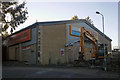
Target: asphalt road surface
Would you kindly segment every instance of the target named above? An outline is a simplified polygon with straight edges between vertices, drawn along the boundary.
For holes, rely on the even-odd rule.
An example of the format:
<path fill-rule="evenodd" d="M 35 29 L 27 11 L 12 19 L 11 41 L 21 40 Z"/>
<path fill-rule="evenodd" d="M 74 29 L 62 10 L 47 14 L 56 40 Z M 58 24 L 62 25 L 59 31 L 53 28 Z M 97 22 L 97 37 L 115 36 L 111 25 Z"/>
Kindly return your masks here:
<path fill-rule="evenodd" d="M 102 70 L 95 69 L 91 69 L 80 67 L 64 68 L 50 67 L 51 68 L 47 67 L 3 67 L 2 70 L 3 68 L 2 73 L 2 77 L 5 78 L 118 78 L 120 77 L 118 73 L 108 72 L 106 72 Z"/>

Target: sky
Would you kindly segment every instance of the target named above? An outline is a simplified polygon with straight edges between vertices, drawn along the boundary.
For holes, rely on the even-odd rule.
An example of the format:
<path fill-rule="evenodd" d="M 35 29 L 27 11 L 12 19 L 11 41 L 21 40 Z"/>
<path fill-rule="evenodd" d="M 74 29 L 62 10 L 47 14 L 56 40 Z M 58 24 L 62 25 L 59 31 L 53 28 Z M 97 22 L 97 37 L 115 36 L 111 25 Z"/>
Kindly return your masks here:
<path fill-rule="evenodd" d="M 115 46 L 118 46 L 118 2 L 53 2 L 55 1 L 51 2 L 43 2 L 35 1 L 37 2 L 27 1 L 26 8 L 27 6 L 28 12 L 28 16 L 29 16 L 25 23 L 20 25 L 16 31 L 17 31 L 30 25 L 36 22 L 36 21 L 39 22 L 52 21 L 69 20 L 74 16 L 77 15 L 79 19 L 84 19 L 88 16 L 90 17 L 93 22 L 93 23 L 97 29 L 98 27 L 98 29 L 103 32 L 102 22 L 102 18 L 101 15 L 96 14 L 96 11 L 98 11 L 104 15 L 105 20 L 104 24 L 105 22 L 104 28 L 105 26 L 104 30 L 105 28 L 105 33 L 108 37 L 112 39 L 112 49 L 114 45 Z"/>

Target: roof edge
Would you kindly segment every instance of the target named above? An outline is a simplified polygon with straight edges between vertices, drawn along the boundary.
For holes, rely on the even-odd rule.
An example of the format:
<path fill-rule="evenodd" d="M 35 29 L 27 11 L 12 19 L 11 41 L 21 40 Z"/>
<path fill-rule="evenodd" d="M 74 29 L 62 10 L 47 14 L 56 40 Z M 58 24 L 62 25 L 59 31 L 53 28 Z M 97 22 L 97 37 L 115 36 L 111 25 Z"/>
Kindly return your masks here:
<path fill-rule="evenodd" d="M 85 23 L 98 32 L 102 35 L 105 35 L 105 39 L 106 38 L 111 41 L 113 40 L 111 39 L 100 31 L 100 30 L 96 28 L 96 27 L 86 20 Z"/>
<path fill-rule="evenodd" d="M 38 25 L 42 25 L 47 23 L 50 24 L 51 22 L 51 24 L 55 23 L 59 24 L 57 23 L 64 23 L 78 21 L 83 21 L 92 28 L 98 32 L 102 35 L 103 35 L 103 33 L 93 25 L 85 19 L 78 19 L 74 20 L 66 20 L 58 21 L 54 21 L 40 22 L 36 22 L 27 27 L 24 28 L 18 31 L 17 31 L 14 33 L 8 36 L 8 37 L 20 32 L 30 28 L 33 28 L 37 26 Z M 111 41 L 113 40 L 111 39 L 107 36 L 104 34 L 106 36 L 104 37 Z"/>

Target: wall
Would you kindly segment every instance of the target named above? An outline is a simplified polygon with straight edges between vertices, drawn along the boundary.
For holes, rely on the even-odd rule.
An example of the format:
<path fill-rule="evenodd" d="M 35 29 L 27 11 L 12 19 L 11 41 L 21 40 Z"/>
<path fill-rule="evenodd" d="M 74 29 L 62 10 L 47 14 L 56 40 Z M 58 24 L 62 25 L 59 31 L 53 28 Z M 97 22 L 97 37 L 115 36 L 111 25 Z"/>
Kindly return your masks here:
<path fill-rule="evenodd" d="M 38 56 L 37 52 L 38 54 L 37 49 L 37 26 L 36 28 L 32 28 L 31 31 L 31 40 L 24 43 L 22 43 L 22 47 L 29 46 L 30 44 L 31 48 L 27 51 L 25 51 L 25 52 L 27 56 L 24 58 L 27 58 L 29 60 L 29 64 L 30 63 L 32 52 L 33 50 L 34 56 L 33 54 L 34 58 L 34 63 L 37 63 L 37 54 Z M 21 53 L 24 53 L 24 50 L 22 50 L 23 52 Z"/>
<path fill-rule="evenodd" d="M 67 63 L 74 63 L 74 60 L 78 60 L 79 54 L 79 50 L 80 44 L 81 43 L 77 42 L 74 44 L 72 45 L 74 46 L 70 46 L 66 47 L 66 51 L 67 59 Z"/>
<path fill-rule="evenodd" d="M 19 46 L 18 45 L 16 46 L 9 47 L 9 60 L 16 60 L 15 55 L 15 48 Z"/>
<path fill-rule="evenodd" d="M 104 36 L 100 34 L 97 35 L 99 35 L 99 39 L 98 37 L 100 43 L 104 44 L 103 43 L 105 42 L 107 45 L 107 47 L 108 51 L 111 51 L 111 41 L 107 40 L 107 39 L 102 37 Z M 104 39 L 104 41 L 102 40 Z"/>
<path fill-rule="evenodd" d="M 84 27 L 86 29 L 90 29 L 88 30 L 95 31 L 97 33 L 98 37 L 98 41 L 99 43 L 103 43 L 103 39 L 102 35 L 97 32 L 88 25 L 87 24 L 83 22 L 78 22 L 80 23 L 75 23 L 67 24 L 68 28 L 67 27 L 68 31 L 68 38 L 67 42 L 68 44 L 73 42 L 77 40 L 79 40 L 79 38 L 74 37 L 76 36 L 71 36 L 69 33 L 69 25 L 72 25 L 80 27 Z M 108 44 L 108 51 L 111 51 L 111 41 L 110 41 L 105 38 L 105 40 L 104 38 L 105 42 Z M 70 43 L 70 41 L 71 41 L 71 42 Z"/>
<path fill-rule="evenodd" d="M 37 40 L 36 41 L 37 37 L 37 34 L 36 36 L 37 32 L 37 30 L 38 29 L 35 28 L 31 29 L 31 40 L 21 44 L 23 45 L 21 46 L 25 46 L 35 44 Z"/>
<path fill-rule="evenodd" d="M 22 47 L 22 61 L 23 61 L 27 62 L 31 64 L 31 63 L 34 64 L 32 63 L 36 64 L 37 63 L 36 60 L 37 57 L 36 56 L 37 51 L 36 50 L 36 44 L 31 45 Z M 25 49 L 25 47 L 26 47 L 26 48 Z M 33 53 L 33 54 L 32 55 L 32 53 Z"/>
<path fill-rule="evenodd" d="M 88 25 L 85 23 L 81 21 L 78 23 L 72 23 L 66 24 L 67 28 L 66 27 L 67 33 L 66 37 L 67 35 L 67 41 L 66 42 L 68 45 L 72 43 L 73 45 L 74 43 L 75 42 L 80 40 L 80 37 L 72 36 L 70 35 L 70 31 L 69 26 L 71 25 L 79 27 L 83 27 L 88 30 L 93 31 L 95 32 L 97 36 L 96 35 L 96 39 L 97 39 L 99 43 L 101 43 L 105 42 L 108 46 L 107 47 L 108 51 L 111 51 L 111 41 L 106 39 L 106 37 L 103 42 L 103 38 L 102 35 L 97 32 Z M 92 57 L 92 52 L 94 47 L 93 42 L 89 40 L 91 42 L 84 42 L 84 47 L 85 55 L 85 59 L 88 60 Z M 86 37 L 85 40 L 87 40 L 88 41 Z M 72 57 L 72 56 L 71 55 L 71 57 Z"/>
<path fill-rule="evenodd" d="M 34 29 L 31 29 L 31 40 L 29 41 L 25 41 L 27 42 L 19 43 L 11 46 L 10 45 L 8 50 L 9 54 L 9 60 L 15 60 L 23 62 L 25 61 L 31 64 L 32 62 L 32 64 L 35 63 L 33 64 L 37 63 L 36 58 L 37 60 L 36 54 L 37 56 L 37 49 L 36 48 L 37 44 L 36 43 L 37 39 L 36 36 L 37 38 L 36 33 L 37 33 L 36 28 L 32 28 Z"/>
<path fill-rule="evenodd" d="M 67 33 L 68 31 L 68 41 L 67 42 L 68 44 L 73 42 L 77 40 L 80 40 L 80 38 L 75 36 L 71 36 L 69 32 L 69 25 L 71 25 L 76 26 L 82 28 L 80 27 L 84 27 L 86 29 L 96 32 L 98 35 L 98 32 L 97 32 L 85 23 L 81 21 L 82 22 L 76 23 L 65 24 L 68 26 L 67 31 L 68 29 Z"/>
<path fill-rule="evenodd" d="M 60 63 L 65 63 L 66 62 L 65 57 L 66 53 L 64 56 L 60 56 L 60 49 L 65 49 L 65 43 L 66 39 L 65 41 L 65 35 L 66 31 L 65 28 L 65 24 L 58 24 L 56 25 L 49 25 L 41 26 L 42 32 L 42 37 L 41 35 L 42 39 L 41 41 L 42 41 L 41 45 L 42 49 L 42 54 L 40 58 L 42 58 L 42 62 L 40 63 L 45 64 L 56 64 L 58 60 Z"/>

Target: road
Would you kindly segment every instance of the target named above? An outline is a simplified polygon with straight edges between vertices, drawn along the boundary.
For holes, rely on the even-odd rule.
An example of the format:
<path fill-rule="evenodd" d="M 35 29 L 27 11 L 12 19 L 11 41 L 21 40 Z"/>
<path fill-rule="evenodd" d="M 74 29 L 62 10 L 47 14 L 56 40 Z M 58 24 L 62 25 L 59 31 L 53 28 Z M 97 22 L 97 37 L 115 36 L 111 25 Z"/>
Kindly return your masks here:
<path fill-rule="evenodd" d="M 2 77 L 5 78 L 117 78 L 119 77 L 118 73 L 108 72 L 104 72 L 106 71 L 95 69 L 91 69 L 78 67 L 66 68 L 68 67 L 63 68 L 51 67 L 3 67 L 2 70 L 3 68 L 2 74 L 3 72 Z"/>

